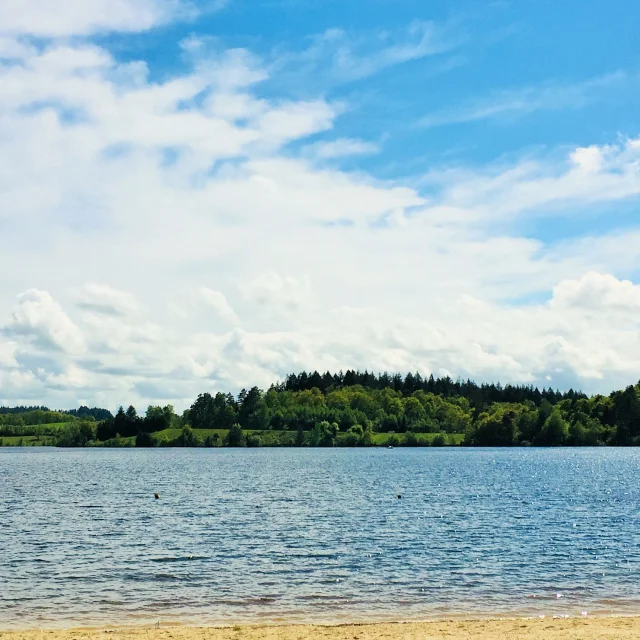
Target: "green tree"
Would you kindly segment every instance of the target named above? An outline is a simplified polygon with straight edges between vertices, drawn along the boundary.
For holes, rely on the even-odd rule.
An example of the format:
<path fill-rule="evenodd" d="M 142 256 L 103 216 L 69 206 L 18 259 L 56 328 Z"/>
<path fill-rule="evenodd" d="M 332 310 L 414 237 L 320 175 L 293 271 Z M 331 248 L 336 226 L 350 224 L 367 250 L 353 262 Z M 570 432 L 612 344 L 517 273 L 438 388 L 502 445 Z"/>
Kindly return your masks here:
<path fill-rule="evenodd" d="M 445 435 L 442 433 L 438 433 L 438 434 L 434 436 L 430 443 L 431 446 L 436 447 L 442 447 L 447 445 L 445 444 L 447 444 Z"/>
<path fill-rule="evenodd" d="M 347 446 L 356 446 L 360 445 L 364 434 L 364 430 L 362 426 L 357 424 L 349 428 L 349 430 L 341 437 L 340 443 Z"/>
<path fill-rule="evenodd" d="M 95 423 L 84 421 L 73 423 L 67 425 L 60 430 L 55 444 L 60 447 L 83 447 L 96 438 L 96 428 Z"/>
<path fill-rule="evenodd" d="M 588 418 L 584 421 L 576 421 L 569 426 L 568 433 L 567 444 L 571 446 L 595 446 L 603 444 L 602 436 L 603 438 L 604 429 L 598 421 Z"/>
<path fill-rule="evenodd" d="M 227 446 L 232 447 L 241 447 L 245 446 L 246 442 L 243 430 L 240 424 L 236 423 L 231 428 L 228 433 L 226 438 L 226 442 Z"/>
<path fill-rule="evenodd" d="M 367 428 L 363 433 L 360 442 L 361 446 L 369 447 L 374 445 L 373 432 L 371 428 Z"/>
<path fill-rule="evenodd" d="M 640 429 L 640 393 L 637 387 L 629 386 L 622 392 L 615 394 L 614 399 L 615 422 L 617 430 L 616 444 L 623 445 L 635 444 L 639 443 Z"/>
<path fill-rule="evenodd" d="M 156 406 L 148 406 L 142 427 L 146 432 L 153 433 L 174 427 L 180 420 L 178 416 L 176 416 L 172 405 L 168 405 L 164 407 Z"/>
<path fill-rule="evenodd" d="M 246 447 L 261 447 L 263 443 L 262 438 L 258 435 L 254 433 L 247 435 L 246 440 Z"/>
<path fill-rule="evenodd" d="M 256 386 L 247 391 L 243 390 L 239 396 L 239 403 L 238 422 L 244 429 L 261 430 L 265 429 L 268 424 L 268 407 L 262 393 Z"/>
<path fill-rule="evenodd" d="M 425 409 L 421 402 L 416 398 L 412 396 L 404 400 L 404 414 L 406 421 L 407 429 L 414 431 L 421 431 L 425 425 L 427 416 Z"/>
<path fill-rule="evenodd" d="M 147 432 L 139 432 L 136 437 L 135 444 L 136 447 L 143 447 L 147 448 L 153 446 L 153 439 L 151 433 Z"/>
<path fill-rule="evenodd" d="M 219 447 L 220 445 L 220 438 L 218 433 L 216 432 L 206 437 L 205 443 L 204 443 L 206 447 Z"/>
<path fill-rule="evenodd" d="M 415 433 L 411 431 L 408 431 L 405 436 L 404 445 L 410 447 L 416 447 L 420 444 L 419 443 L 418 439 Z"/>
<path fill-rule="evenodd" d="M 334 446 L 338 430 L 338 425 L 335 423 L 332 424 L 327 421 L 323 421 L 316 423 L 310 435 L 310 445 L 314 447 L 330 447 Z"/>
<path fill-rule="evenodd" d="M 467 444 L 478 446 L 511 446 L 516 444 L 517 436 L 517 425 L 519 416 L 519 412 L 514 408 L 508 405 L 502 404 L 497 404 L 492 406 L 490 411 L 482 413 L 478 418 L 475 425 L 467 434 Z"/>
<path fill-rule="evenodd" d="M 387 439 L 385 444 L 388 446 L 397 446 L 400 444 L 400 440 L 398 436 L 396 434 L 392 434 Z"/>
<path fill-rule="evenodd" d="M 569 436 L 569 428 L 560 411 L 555 408 L 550 416 L 546 419 L 541 431 L 539 441 L 535 444 L 541 444 L 545 446 L 560 446 L 566 443 Z"/>
<path fill-rule="evenodd" d="M 180 439 L 182 447 L 195 447 L 202 446 L 202 441 L 199 437 L 193 430 L 190 425 L 185 425 L 182 429 Z"/>

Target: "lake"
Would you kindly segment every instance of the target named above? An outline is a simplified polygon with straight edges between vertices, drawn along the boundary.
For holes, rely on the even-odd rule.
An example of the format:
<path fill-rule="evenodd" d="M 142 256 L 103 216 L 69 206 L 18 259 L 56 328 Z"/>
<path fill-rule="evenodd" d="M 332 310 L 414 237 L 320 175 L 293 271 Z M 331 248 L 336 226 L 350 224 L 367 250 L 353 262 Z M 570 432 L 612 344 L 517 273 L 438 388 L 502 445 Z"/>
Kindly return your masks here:
<path fill-rule="evenodd" d="M 540 615 L 638 613 L 640 607 L 640 449 L 632 449 L 228 449 L 88 449 L 0 448 L 0 628 L 155 622 L 212 623 L 292 621 L 329 622 L 495 614 Z"/>

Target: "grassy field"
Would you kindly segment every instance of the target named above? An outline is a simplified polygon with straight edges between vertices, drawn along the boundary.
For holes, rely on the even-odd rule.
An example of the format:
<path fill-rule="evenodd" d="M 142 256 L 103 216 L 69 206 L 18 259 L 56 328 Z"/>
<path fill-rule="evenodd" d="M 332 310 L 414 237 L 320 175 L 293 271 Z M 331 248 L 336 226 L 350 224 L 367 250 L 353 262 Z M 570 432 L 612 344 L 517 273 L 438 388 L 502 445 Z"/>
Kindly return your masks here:
<path fill-rule="evenodd" d="M 22 435 L 12 436 L 0 436 L 0 445 L 5 446 L 19 446 L 21 440 L 23 446 L 40 446 L 53 445 L 55 442 L 55 435 L 58 431 L 76 421 L 72 420 L 67 422 L 41 424 L 39 425 L 26 425 L 18 427 L 22 432 Z M 40 433 L 40 437 L 38 437 L 37 433 Z"/>
<path fill-rule="evenodd" d="M 36 435 L 38 431 L 42 434 L 53 434 L 57 432 L 61 429 L 75 422 L 74 420 L 69 420 L 71 421 L 56 423 L 50 423 L 35 425 L 22 425 L 14 428 L 21 430 L 25 436 Z M 7 428 L 10 428 L 10 425 L 6 425 Z"/>
<path fill-rule="evenodd" d="M 55 444 L 55 436 L 42 434 L 39 438 L 34 433 L 30 435 L 0 437 L 0 446 L 49 446 Z M 291 442 L 295 441 L 297 433 L 293 431 L 281 431 L 277 430 L 255 431 L 244 431 L 245 436 L 254 434 L 260 436 L 266 444 L 278 445 L 282 435 L 286 434 Z M 374 433 L 373 438 L 373 444 L 377 446 L 402 445 L 406 434 Z M 152 434 L 152 438 L 156 444 L 173 441 L 180 437 L 182 429 L 167 429 Z M 225 429 L 193 429 L 194 433 L 204 442 L 209 436 L 218 435 L 218 441 L 221 445 L 229 432 Z M 437 433 L 422 433 L 416 435 L 420 445 L 425 446 L 430 444 L 436 437 L 442 435 Z M 445 444 L 450 445 L 458 445 L 464 440 L 464 434 L 444 434 Z M 70 423 L 40 425 L 43 432 L 51 434 Z M 122 442 L 130 446 L 135 445 L 135 437 L 122 438 Z"/>
<path fill-rule="evenodd" d="M 399 444 L 403 443 L 405 438 L 405 434 L 375 433 L 373 436 L 373 441 L 376 446 L 388 446 L 391 440 L 392 445 L 396 438 Z M 464 440 L 464 434 L 444 434 L 445 441 L 447 445 L 458 445 Z M 430 444 L 436 437 L 442 435 L 438 433 L 420 433 L 415 435 L 420 443 Z"/>
<path fill-rule="evenodd" d="M 221 444 L 225 437 L 226 438 L 228 431 L 227 429 L 194 429 L 192 432 L 204 441 L 210 436 L 217 434 Z M 168 440 L 173 440 L 177 438 L 181 435 L 181 429 L 166 429 L 152 434 L 153 439 L 157 441 Z M 264 436 L 270 434 L 274 437 L 278 437 L 282 434 L 288 432 L 276 430 L 267 430 L 263 431 L 257 430 L 250 430 L 242 432 L 246 435 L 254 435 Z M 295 437 L 295 432 L 291 432 Z"/>
<path fill-rule="evenodd" d="M 53 445 L 55 441 L 55 438 L 51 436 L 41 436 L 39 440 L 34 434 L 29 436 L 8 436 L 0 437 L 0 446 L 44 446 Z"/>
<path fill-rule="evenodd" d="M 404 442 L 405 434 L 375 433 L 373 436 L 373 443 L 377 446 L 388 446 L 389 442 L 393 443 L 397 439 L 399 445 Z M 222 429 L 194 429 L 194 434 L 198 435 L 203 441 L 214 434 L 218 433 L 219 441 L 221 444 L 227 436 L 228 430 Z M 153 434 L 154 440 L 159 441 L 165 440 L 170 441 L 178 438 L 181 434 L 181 429 L 167 429 Z M 244 435 L 254 434 L 263 437 L 268 437 L 279 438 L 283 434 L 290 434 L 292 438 L 295 438 L 296 432 L 290 431 L 291 432 L 274 430 L 257 431 L 245 431 Z M 447 445 L 458 445 L 464 440 L 464 434 L 444 434 L 445 441 Z M 422 433 L 417 435 L 418 441 L 422 444 L 430 444 L 436 437 L 442 435 L 438 433 Z"/>
<path fill-rule="evenodd" d="M 195 429 L 192 431 L 204 441 L 207 437 L 212 436 L 217 433 L 221 441 L 227 434 L 229 430 L 223 429 Z M 181 435 L 181 429 L 166 429 L 152 434 L 154 440 L 173 440 L 177 438 Z"/>

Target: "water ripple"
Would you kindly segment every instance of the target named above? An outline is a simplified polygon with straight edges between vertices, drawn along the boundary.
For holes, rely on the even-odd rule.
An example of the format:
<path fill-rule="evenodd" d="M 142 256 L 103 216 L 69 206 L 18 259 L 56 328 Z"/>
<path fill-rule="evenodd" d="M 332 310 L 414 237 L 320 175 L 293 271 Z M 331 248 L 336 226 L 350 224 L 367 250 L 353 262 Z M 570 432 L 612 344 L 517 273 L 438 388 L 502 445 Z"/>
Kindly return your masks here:
<path fill-rule="evenodd" d="M 172 620 L 205 624 L 250 621 L 330 621 L 423 618 L 441 615 L 525 614 L 639 613 L 640 585 L 636 579 L 640 558 L 640 452 L 636 449 L 399 450 L 346 450 L 271 449 L 257 450 L 59 450 L 0 448 L 3 489 L 0 493 L 0 628 Z"/>

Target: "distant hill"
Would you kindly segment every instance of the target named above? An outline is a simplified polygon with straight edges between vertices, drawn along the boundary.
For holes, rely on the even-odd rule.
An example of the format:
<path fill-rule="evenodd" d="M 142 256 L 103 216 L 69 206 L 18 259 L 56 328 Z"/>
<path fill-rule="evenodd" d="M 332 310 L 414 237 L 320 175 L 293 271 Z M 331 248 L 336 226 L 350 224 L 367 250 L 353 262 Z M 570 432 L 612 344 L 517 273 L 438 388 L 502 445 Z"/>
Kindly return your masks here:
<path fill-rule="evenodd" d="M 8 438 L 2 444 L 57 444 L 65 446 L 366 446 L 386 445 L 413 446 L 553 446 L 640 445 L 640 384 L 610 394 L 590 396 L 572 389 L 563 392 L 525 385 L 478 384 L 474 382 L 414 374 L 377 374 L 350 370 L 335 374 L 318 372 L 291 374 L 265 391 L 258 388 L 243 389 L 238 395 L 202 392 L 182 415 L 176 414 L 172 406 L 151 406 L 140 416 L 134 406 L 120 407 L 115 416 L 105 409 L 83 407 L 65 412 L 55 412 L 44 408 L 22 407 L 0 411 L 0 436 Z"/>

